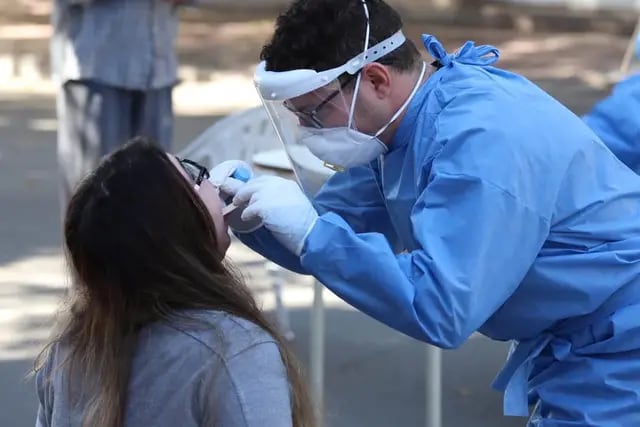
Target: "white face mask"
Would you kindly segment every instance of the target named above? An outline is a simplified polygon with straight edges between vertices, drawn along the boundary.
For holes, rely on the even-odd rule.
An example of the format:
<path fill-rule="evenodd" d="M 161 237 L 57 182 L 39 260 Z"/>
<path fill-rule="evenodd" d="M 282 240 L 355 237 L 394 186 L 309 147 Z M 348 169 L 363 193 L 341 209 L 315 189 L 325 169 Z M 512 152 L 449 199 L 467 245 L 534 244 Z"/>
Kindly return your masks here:
<path fill-rule="evenodd" d="M 339 171 L 343 170 L 347 168 L 367 163 L 386 153 L 388 149 L 386 145 L 375 136 L 368 135 L 345 126 L 344 127 L 328 128 L 319 129 L 306 127 L 301 128 L 302 135 L 299 141 L 306 146 L 315 156 L 324 161 L 326 166 L 332 169 Z"/>
<path fill-rule="evenodd" d="M 356 99 L 358 92 L 361 74 L 358 75 L 354 91 L 354 96 L 350 108 L 347 126 L 320 129 L 308 127 L 300 127 L 301 135 L 299 139 L 300 143 L 304 145 L 317 157 L 325 162 L 326 166 L 339 171 L 355 166 L 367 164 L 388 151 L 388 147 L 378 137 L 399 117 L 409 104 L 420 86 L 426 70 L 426 63 L 423 63 L 420 75 L 412 91 L 403 104 L 383 127 L 378 130 L 374 135 L 369 135 L 354 129 L 352 125 Z"/>

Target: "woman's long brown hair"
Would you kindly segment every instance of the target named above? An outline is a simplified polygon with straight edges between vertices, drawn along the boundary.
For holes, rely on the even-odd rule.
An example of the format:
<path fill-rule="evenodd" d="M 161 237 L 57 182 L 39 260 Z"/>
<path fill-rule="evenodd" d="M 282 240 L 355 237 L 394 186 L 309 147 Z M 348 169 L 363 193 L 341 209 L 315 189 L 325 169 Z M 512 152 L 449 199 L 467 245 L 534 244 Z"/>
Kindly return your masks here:
<path fill-rule="evenodd" d="M 69 308 L 58 321 L 56 338 L 45 348 L 36 361 L 36 370 L 42 367 L 55 345 L 62 345 L 68 355 L 60 367 L 69 381 L 71 398 L 81 392 L 86 402 L 83 425 L 93 427 L 123 427 L 125 414 L 126 393 L 138 330 L 153 322 L 170 322 L 186 310 L 219 310 L 251 321 L 272 335 L 278 344 L 290 383 L 293 423 L 297 427 L 315 426 L 314 417 L 304 381 L 295 358 L 276 329 L 266 320 L 248 289 L 222 261 L 211 216 L 191 186 L 159 147 L 137 138 L 112 154 L 79 186 L 68 206 L 64 227 L 65 246 L 74 281 L 69 293 Z"/>

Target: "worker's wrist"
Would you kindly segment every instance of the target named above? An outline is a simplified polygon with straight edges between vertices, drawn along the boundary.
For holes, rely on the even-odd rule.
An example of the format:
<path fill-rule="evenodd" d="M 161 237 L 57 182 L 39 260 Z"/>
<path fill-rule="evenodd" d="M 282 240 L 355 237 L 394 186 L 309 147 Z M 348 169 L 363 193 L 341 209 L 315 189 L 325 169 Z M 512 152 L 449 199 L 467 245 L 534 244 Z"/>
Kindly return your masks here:
<path fill-rule="evenodd" d="M 295 253 L 297 256 L 301 256 L 308 238 L 311 233 L 316 225 L 319 217 L 318 217 L 317 213 L 315 213 L 308 228 L 301 241 L 300 241 Z"/>

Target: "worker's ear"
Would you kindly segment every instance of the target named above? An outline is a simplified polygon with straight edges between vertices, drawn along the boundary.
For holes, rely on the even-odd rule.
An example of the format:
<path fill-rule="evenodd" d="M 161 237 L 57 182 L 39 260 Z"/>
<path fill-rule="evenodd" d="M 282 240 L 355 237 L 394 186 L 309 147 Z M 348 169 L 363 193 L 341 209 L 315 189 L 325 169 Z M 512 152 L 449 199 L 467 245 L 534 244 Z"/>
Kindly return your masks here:
<path fill-rule="evenodd" d="M 374 90 L 377 98 L 382 99 L 386 98 L 391 93 L 391 76 L 387 67 L 381 64 L 375 62 L 366 65 L 361 71 L 362 75 L 361 80 L 361 84 L 370 84 Z"/>

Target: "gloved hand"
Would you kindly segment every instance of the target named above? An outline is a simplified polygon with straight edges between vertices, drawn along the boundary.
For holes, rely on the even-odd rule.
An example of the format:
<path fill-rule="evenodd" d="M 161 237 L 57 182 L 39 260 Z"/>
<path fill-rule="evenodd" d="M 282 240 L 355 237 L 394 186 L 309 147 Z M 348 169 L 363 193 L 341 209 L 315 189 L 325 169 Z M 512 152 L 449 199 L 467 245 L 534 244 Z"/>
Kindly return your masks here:
<path fill-rule="evenodd" d="M 317 221 L 318 215 L 311 203 L 299 187 L 296 182 L 275 176 L 261 176 L 251 180 L 239 189 L 232 203 L 240 205 L 248 203 L 241 216 L 242 220 L 246 221 L 257 218 L 261 219 L 263 224 L 282 245 L 298 256 L 302 251 L 307 236 Z"/>
<path fill-rule="evenodd" d="M 246 182 L 233 178 L 232 175 L 239 169 L 245 170 L 251 179 L 254 175 L 249 164 L 241 160 L 228 160 L 219 164 L 210 170 L 209 181 L 220 188 L 221 191 L 234 197 L 239 188 L 243 186 Z"/>
<path fill-rule="evenodd" d="M 225 203 L 229 204 L 240 188 L 245 185 L 254 175 L 249 164 L 240 160 L 229 160 L 221 163 L 213 168 L 210 172 L 209 181 L 220 188 L 220 196 Z M 226 215 L 225 219 L 228 225 L 234 232 L 241 233 L 249 233 L 259 229 L 262 225 L 261 219 L 257 218 L 251 221 L 243 221 L 241 217 L 244 206 L 240 206 Z M 235 179 L 237 174 L 242 174 L 242 179 Z"/>

